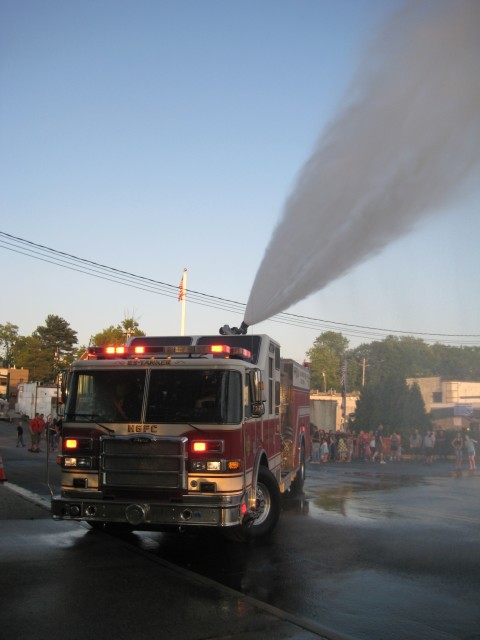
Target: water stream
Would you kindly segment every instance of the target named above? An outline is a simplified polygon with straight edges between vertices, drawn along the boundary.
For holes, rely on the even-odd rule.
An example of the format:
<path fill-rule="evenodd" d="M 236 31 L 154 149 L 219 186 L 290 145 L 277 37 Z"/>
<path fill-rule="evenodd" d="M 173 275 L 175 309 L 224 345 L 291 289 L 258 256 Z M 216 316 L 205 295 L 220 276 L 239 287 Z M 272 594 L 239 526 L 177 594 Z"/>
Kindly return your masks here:
<path fill-rule="evenodd" d="M 460 185 L 479 168 L 480 138 L 480 2 L 476 0 L 425 0 L 409 3 L 389 19 L 366 49 L 353 80 L 333 120 L 326 126 L 313 153 L 301 170 L 295 188 L 286 202 L 280 221 L 274 231 L 253 283 L 244 318 L 246 324 L 251 325 L 269 318 L 324 287 L 369 257 L 381 251 L 389 242 L 410 231 L 420 219 L 433 214 L 456 197 Z"/>

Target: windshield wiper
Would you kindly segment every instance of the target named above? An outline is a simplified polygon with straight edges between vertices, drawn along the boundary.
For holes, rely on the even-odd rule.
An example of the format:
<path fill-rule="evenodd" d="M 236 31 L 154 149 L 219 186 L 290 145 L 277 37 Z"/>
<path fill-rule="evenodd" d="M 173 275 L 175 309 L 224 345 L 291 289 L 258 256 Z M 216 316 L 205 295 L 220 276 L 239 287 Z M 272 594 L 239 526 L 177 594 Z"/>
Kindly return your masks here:
<path fill-rule="evenodd" d="M 191 423 L 187 423 L 188 425 L 189 426 L 193 428 L 198 431 L 203 433 L 202 429 L 199 428 Z"/>
<path fill-rule="evenodd" d="M 72 414 L 67 414 L 67 418 L 69 418 L 72 420 L 76 420 L 77 417 L 84 418 L 88 418 L 86 422 L 94 424 L 101 428 L 105 430 L 110 434 L 114 434 L 115 436 L 115 431 L 98 422 L 97 419 L 102 417 L 102 414 L 75 413 Z"/>

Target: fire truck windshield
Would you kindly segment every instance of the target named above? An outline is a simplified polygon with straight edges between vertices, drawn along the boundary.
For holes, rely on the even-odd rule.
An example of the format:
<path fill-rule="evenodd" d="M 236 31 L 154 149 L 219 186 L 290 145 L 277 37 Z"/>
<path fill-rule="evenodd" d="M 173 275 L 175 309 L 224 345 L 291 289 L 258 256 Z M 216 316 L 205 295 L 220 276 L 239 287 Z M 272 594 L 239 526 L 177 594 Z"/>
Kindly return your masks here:
<path fill-rule="evenodd" d="M 131 422 L 162 423 L 223 423 L 236 424 L 242 421 L 242 405 L 243 399 L 241 375 L 238 371 L 209 369 L 193 370 L 184 369 L 180 370 L 170 368 L 150 371 L 148 378 L 146 370 L 104 370 L 78 371 L 73 374 L 65 415 L 66 421 L 85 422 L 97 421 L 108 423 Z"/>

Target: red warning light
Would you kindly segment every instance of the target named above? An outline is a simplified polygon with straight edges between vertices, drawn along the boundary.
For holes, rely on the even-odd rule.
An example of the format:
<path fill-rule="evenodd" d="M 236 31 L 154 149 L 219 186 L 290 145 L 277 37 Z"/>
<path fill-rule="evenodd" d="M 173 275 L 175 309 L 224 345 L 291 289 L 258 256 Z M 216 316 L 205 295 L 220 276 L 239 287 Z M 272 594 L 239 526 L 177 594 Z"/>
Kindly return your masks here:
<path fill-rule="evenodd" d="M 230 352 L 230 348 L 228 346 L 224 345 L 211 345 L 210 349 L 211 353 L 223 353 L 227 354 Z"/>

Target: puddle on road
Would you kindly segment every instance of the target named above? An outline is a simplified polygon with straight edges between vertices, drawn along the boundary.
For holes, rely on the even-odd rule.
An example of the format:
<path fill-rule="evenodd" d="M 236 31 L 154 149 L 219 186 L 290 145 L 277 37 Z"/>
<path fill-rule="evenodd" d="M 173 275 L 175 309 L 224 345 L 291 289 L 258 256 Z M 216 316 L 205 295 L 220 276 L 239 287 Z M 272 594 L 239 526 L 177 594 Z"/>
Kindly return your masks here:
<path fill-rule="evenodd" d="M 324 518 L 326 513 L 352 519 L 372 519 L 376 520 L 398 518 L 404 517 L 395 508 L 395 502 L 388 499 L 388 492 L 394 490 L 426 484 L 424 478 L 408 476 L 397 476 L 359 471 L 348 473 L 348 480 L 344 477 L 318 477 L 305 488 L 306 494 L 301 498 L 284 499 L 283 510 L 300 514 Z M 387 496 L 379 494 L 387 491 Z"/>

